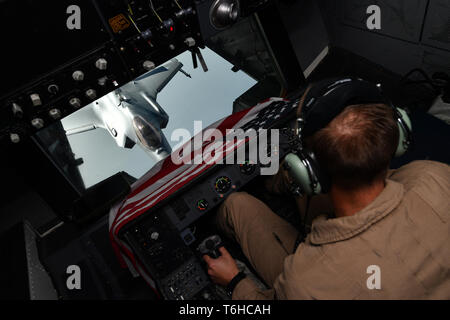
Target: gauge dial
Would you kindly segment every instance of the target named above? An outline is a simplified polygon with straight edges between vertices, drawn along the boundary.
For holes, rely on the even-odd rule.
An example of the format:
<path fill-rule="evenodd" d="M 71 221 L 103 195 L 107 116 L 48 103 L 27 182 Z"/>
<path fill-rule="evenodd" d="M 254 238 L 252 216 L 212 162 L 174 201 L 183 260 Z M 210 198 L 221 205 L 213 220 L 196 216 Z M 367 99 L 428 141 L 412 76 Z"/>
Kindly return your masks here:
<path fill-rule="evenodd" d="M 231 187 L 231 179 L 225 176 L 221 176 L 216 179 L 214 187 L 217 192 L 223 194 L 221 193 L 226 193 Z"/>
<path fill-rule="evenodd" d="M 207 209 L 209 204 L 205 199 L 201 199 L 197 201 L 197 208 L 201 211 L 203 211 Z"/>

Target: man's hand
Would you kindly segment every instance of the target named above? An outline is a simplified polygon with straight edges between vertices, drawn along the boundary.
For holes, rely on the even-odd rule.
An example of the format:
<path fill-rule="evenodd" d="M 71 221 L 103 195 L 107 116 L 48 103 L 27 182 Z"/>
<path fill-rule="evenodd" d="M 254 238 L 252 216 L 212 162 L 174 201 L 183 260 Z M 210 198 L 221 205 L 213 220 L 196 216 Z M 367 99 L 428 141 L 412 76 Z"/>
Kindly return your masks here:
<path fill-rule="evenodd" d="M 223 286 L 227 286 L 230 281 L 239 273 L 239 270 L 234 259 L 224 247 L 220 247 L 219 250 L 221 254 L 220 258 L 214 259 L 205 254 L 203 257 L 208 266 L 208 273 L 213 281 L 218 284 Z"/>

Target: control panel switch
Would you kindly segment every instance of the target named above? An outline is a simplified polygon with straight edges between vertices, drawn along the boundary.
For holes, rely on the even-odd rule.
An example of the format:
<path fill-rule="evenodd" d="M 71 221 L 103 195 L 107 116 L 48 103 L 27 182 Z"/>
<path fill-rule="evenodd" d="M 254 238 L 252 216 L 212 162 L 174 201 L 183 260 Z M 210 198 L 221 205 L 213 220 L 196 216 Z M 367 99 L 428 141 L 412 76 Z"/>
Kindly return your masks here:
<path fill-rule="evenodd" d="M 42 104 L 41 98 L 40 98 L 39 94 L 38 94 L 34 93 L 36 94 L 32 94 L 31 93 L 30 98 L 32 102 L 33 106 L 41 106 Z"/>
<path fill-rule="evenodd" d="M 151 60 L 147 60 L 143 62 L 143 68 L 148 71 L 149 71 L 155 68 L 155 66 L 154 62 L 150 61 Z"/>
<path fill-rule="evenodd" d="M 13 103 L 12 106 L 12 111 L 14 116 L 18 118 L 21 118 L 23 115 L 23 110 L 21 106 L 16 103 Z"/>
<path fill-rule="evenodd" d="M 52 119 L 56 120 L 60 118 L 61 118 L 61 111 L 59 109 L 55 108 L 54 108 L 50 110 L 49 111 L 49 115 Z"/>
<path fill-rule="evenodd" d="M 75 98 L 70 99 L 69 102 L 70 105 L 75 108 L 80 108 L 81 106 L 81 101 L 80 99 L 75 97 Z"/>
<path fill-rule="evenodd" d="M 56 84 L 52 84 L 47 87 L 48 92 L 54 95 L 58 93 L 59 89 L 59 88 Z"/>
<path fill-rule="evenodd" d="M 159 233 L 157 232 L 153 232 L 150 236 L 152 240 L 157 240 L 159 237 Z"/>
<path fill-rule="evenodd" d="M 184 42 L 188 47 L 192 47 L 195 46 L 196 43 L 194 38 L 190 37 L 189 37 L 187 38 L 186 38 Z"/>
<path fill-rule="evenodd" d="M 106 70 L 107 68 L 107 60 L 103 58 L 99 58 L 95 63 L 96 68 L 100 70 Z"/>
<path fill-rule="evenodd" d="M 97 96 L 97 94 L 95 90 L 93 89 L 88 89 L 85 94 L 86 94 L 86 96 L 92 100 L 95 100 Z"/>
<path fill-rule="evenodd" d="M 103 86 L 101 87 L 105 86 L 108 80 L 108 77 L 104 76 L 106 77 L 99 78 L 97 82 L 99 86 Z"/>
<path fill-rule="evenodd" d="M 44 127 L 44 121 L 40 118 L 36 118 L 31 121 L 32 126 L 37 129 L 40 129 Z"/>
<path fill-rule="evenodd" d="M 19 135 L 15 133 L 11 133 L 10 136 L 10 138 L 11 142 L 16 144 L 20 142 L 20 137 Z"/>
<path fill-rule="evenodd" d="M 84 79 L 84 73 L 82 71 L 78 70 L 74 72 L 73 71 L 72 77 L 74 80 L 80 82 L 78 81 L 83 81 Z"/>
<path fill-rule="evenodd" d="M 152 37 L 152 33 L 150 29 L 148 29 L 142 32 L 141 33 L 142 38 L 146 39 L 144 40 L 148 40 Z"/>

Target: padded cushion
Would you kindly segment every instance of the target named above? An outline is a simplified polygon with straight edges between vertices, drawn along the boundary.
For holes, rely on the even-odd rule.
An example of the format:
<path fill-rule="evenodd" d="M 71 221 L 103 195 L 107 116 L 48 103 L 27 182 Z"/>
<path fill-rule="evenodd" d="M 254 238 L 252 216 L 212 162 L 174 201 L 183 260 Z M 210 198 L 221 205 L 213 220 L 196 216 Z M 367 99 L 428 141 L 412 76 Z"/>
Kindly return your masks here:
<path fill-rule="evenodd" d="M 377 103 L 382 103 L 390 105 L 389 101 L 374 84 L 363 80 L 349 77 L 350 78 L 335 78 L 323 80 L 314 85 L 307 94 L 301 116 L 306 121 L 302 132 L 305 138 L 323 128 L 347 106 L 356 104 Z"/>

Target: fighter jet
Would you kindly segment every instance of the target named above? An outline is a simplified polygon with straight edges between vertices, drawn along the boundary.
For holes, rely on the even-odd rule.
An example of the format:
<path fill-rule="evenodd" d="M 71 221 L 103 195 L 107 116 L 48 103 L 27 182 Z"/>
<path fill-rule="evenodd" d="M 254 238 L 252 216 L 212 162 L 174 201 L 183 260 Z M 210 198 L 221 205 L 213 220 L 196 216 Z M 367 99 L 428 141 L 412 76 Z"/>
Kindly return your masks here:
<path fill-rule="evenodd" d="M 171 148 L 161 129 L 166 127 L 169 119 L 168 115 L 156 100 L 158 94 L 175 75 L 179 70 L 187 75 L 182 69 L 183 64 L 175 59 L 168 62 L 150 71 L 99 99 L 87 107 L 92 110 L 84 110 L 89 112 L 89 116 L 85 117 L 82 124 L 78 127 L 66 129 L 66 135 L 72 135 L 100 128 L 107 130 L 113 138 L 118 146 L 124 148 L 131 148 L 136 144 L 140 145 L 154 160 L 158 161 L 170 155 Z"/>

